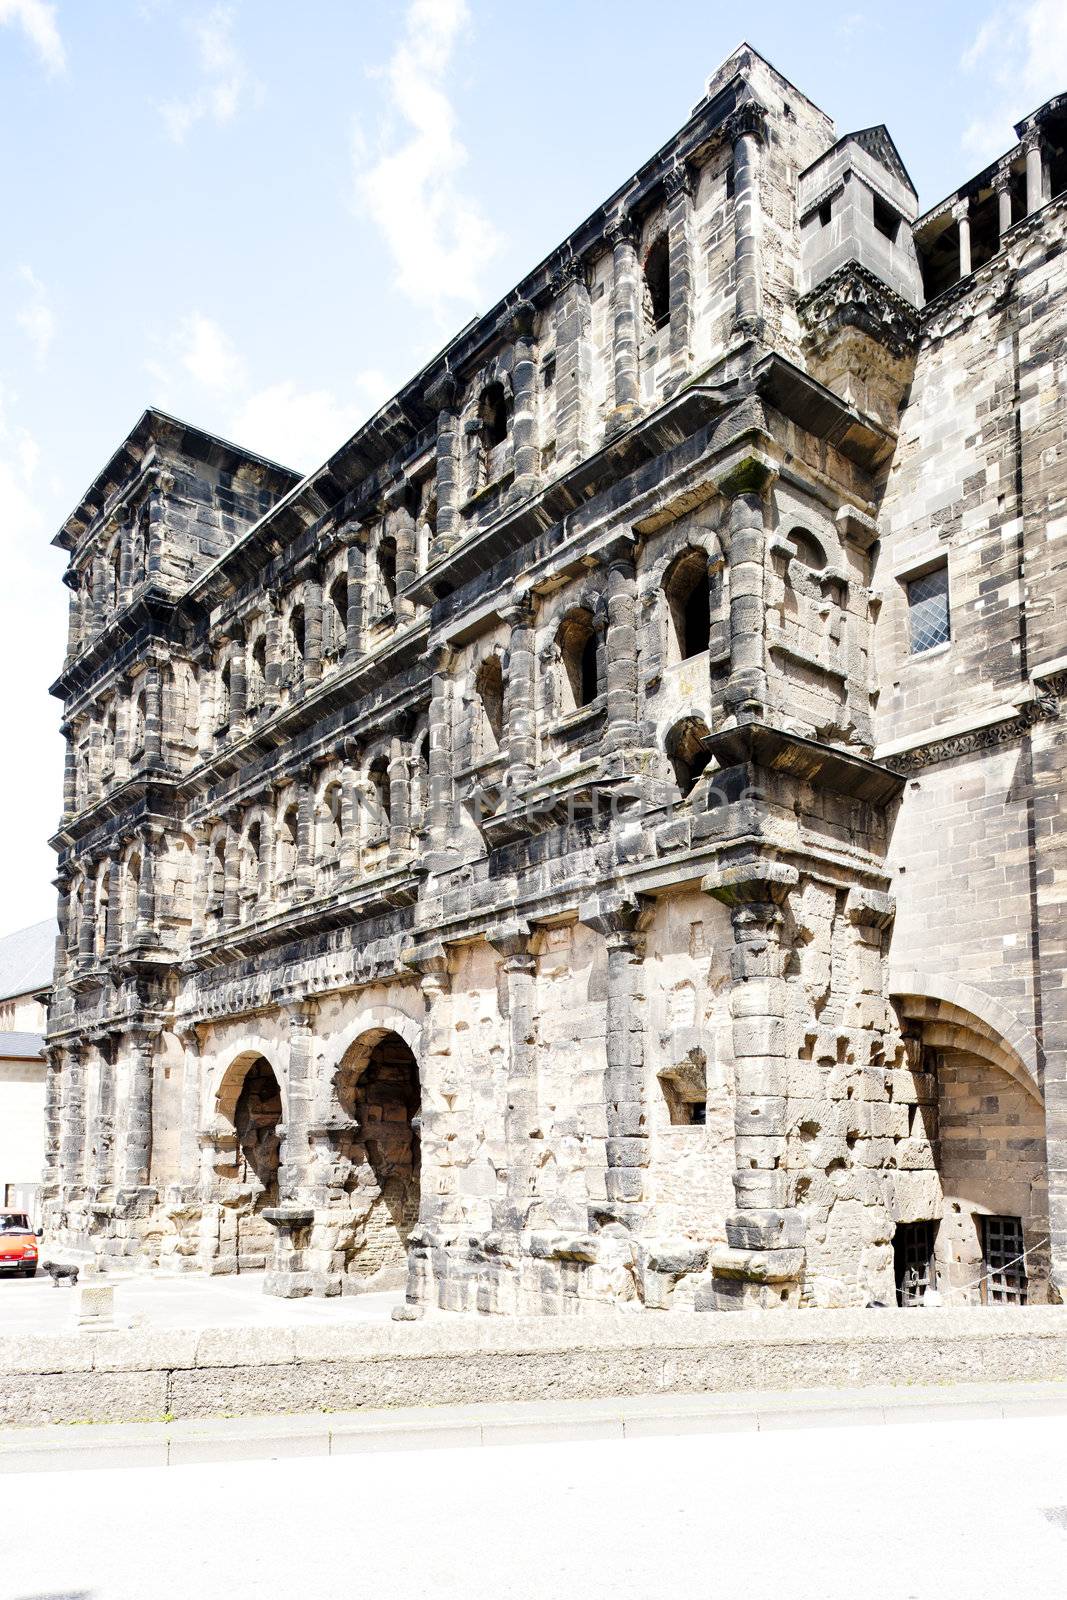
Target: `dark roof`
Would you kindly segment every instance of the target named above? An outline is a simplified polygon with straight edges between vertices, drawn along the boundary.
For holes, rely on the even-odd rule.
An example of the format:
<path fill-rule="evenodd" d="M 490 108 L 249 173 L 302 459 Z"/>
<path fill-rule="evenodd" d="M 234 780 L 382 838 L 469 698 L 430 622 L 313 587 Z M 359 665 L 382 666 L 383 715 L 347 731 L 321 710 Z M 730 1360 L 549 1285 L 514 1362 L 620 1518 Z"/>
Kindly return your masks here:
<path fill-rule="evenodd" d="M 49 919 L 0 938 L 0 1000 L 22 995 L 33 994 L 51 988 L 58 928 L 55 919 Z"/>
<path fill-rule="evenodd" d="M 36 1033 L 14 1032 L 0 1032 L 0 1060 L 31 1060 L 39 1058 L 43 1059 L 44 1049 L 44 1040 L 42 1035 Z"/>
<path fill-rule="evenodd" d="M 821 154 L 798 175 L 802 178 L 816 166 L 826 161 L 828 157 L 845 145 L 851 143 L 858 145 L 893 176 L 916 195 L 916 190 L 886 126 L 882 124 L 851 132 L 838 139 L 835 144 Z"/>

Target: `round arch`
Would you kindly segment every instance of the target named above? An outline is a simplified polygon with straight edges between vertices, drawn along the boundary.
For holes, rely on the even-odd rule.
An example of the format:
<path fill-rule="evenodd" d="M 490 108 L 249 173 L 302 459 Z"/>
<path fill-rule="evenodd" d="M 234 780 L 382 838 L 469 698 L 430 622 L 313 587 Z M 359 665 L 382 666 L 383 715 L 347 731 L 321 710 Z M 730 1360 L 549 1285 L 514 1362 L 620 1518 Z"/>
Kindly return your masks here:
<path fill-rule="evenodd" d="M 924 1040 L 936 1049 L 968 1051 L 1003 1071 L 1017 1081 L 1040 1105 L 1044 1105 L 1036 1039 L 1006 1008 L 966 983 L 953 979 L 940 979 L 913 971 L 890 971 L 889 995 L 903 1018 L 922 1024 Z"/>

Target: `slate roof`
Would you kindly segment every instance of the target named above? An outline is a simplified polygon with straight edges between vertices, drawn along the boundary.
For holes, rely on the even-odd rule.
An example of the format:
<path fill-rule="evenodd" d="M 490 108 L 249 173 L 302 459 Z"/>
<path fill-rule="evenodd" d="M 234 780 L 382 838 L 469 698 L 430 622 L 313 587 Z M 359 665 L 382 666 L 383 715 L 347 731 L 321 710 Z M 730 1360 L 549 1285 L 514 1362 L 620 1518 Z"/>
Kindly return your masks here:
<path fill-rule="evenodd" d="M 44 1040 L 42 1035 L 36 1033 L 16 1032 L 0 1032 L 0 1060 L 30 1060 L 43 1057 Z"/>
<path fill-rule="evenodd" d="M 56 941 L 58 929 L 55 919 L 48 919 L 0 938 L 0 1000 L 48 989 L 52 983 Z"/>

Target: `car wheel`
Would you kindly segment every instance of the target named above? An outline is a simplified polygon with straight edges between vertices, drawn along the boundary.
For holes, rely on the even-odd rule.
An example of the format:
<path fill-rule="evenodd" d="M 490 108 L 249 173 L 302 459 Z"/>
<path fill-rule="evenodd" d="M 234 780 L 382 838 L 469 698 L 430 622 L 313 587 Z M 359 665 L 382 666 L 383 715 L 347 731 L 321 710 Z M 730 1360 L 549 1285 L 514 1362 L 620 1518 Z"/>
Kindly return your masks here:
<path fill-rule="evenodd" d="M 36 1275 L 37 1269 L 36 1263 L 33 1265 L 28 1267 L 24 1267 L 20 1269 L 22 1277 L 32 1278 Z"/>

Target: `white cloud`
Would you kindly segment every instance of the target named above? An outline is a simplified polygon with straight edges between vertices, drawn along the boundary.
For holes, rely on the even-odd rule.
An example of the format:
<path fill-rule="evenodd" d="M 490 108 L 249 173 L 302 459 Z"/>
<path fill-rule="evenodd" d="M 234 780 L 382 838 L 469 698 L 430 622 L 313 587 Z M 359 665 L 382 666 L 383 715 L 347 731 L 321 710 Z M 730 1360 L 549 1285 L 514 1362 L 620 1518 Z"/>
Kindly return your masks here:
<path fill-rule="evenodd" d="M 0 0 L 0 25 L 14 25 L 20 27 L 38 54 L 49 75 L 61 74 L 66 68 L 66 55 L 56 20 L 56 7 L 45 0 Z"/>
<path fill-rule="evenodd" d="M 175 98 L 161 104 L 159 108 L 170 136 L 179 144 L 196 123 L 206 120 L 223 125 L 233 120 L 245 100 L 259 101 L 262 94 L 261 86 L 250 76 L 247 66 L 233 39 L 234 13 L 231 7 L 218 5 L 199 20 L 190 24 L 203 81 L 193 92 L 183 98 Z"/>
<path fill-rule="evenodd" d="M 30 267 L 24 264 L 19 268 L 19 276 L 27 286 L 29 295 L 24 305 L 16 312 L 15 321 L 29 341 L 35 357 L 39 363 L 44 363 L 56 333 L 56 320 L 46 288 Z"/>
<path fill-rule="evenodd" d="M 385 375 L 375 368 L 353 374 L 348 397 L 341 399 L 329 389 L 306 389 L 286 376 L 259 388 L 249 380 L 246 363 L 233 340 L 218 323 L 198 310 L 180 319 L 173 334 L 163 343 L 159 355 L 145 363 L 162 404 L 256 452 L 301 471 L 309 471 L 327 459 L 392 393 Z"/>
<path fill-rule="evenodd" d="M 1062 91 L 1067 78 L 1067 9 L 1062 0 L 1016 0 L 1001 7 L 982 21 L 961 60 L 962 69 L 986 80 L 979 98 L 987 109 L 965 129 L 962 145 L 974 158 L 988 162 L 1016 142 L 1012 125 L 1053 95 Z"/>
<path fill-rule="evenodd" d="M 394 262 L 398 287 L 412 301 L 445 316 L 449 301 L 473 305 L 481 299 L 481 271 L 501 245 L 500 235 L 474 198 L 464 193 L 459 181 L 468 154 L 457 133 L 455 109 L 446 92 L 445 81 L 456 41 L 470 20 L 466 0 L 411 0 L 405 15 L 404 33 L 384 71 L 393 115 L 380 137 L 375 158 L 368 165 L 366 141 L 358 128 L 354 129 L 352 150 L 358 200 L 383 233 Z M 407 125 L 407 136 L 398 136 L 396 122 Z"/>

